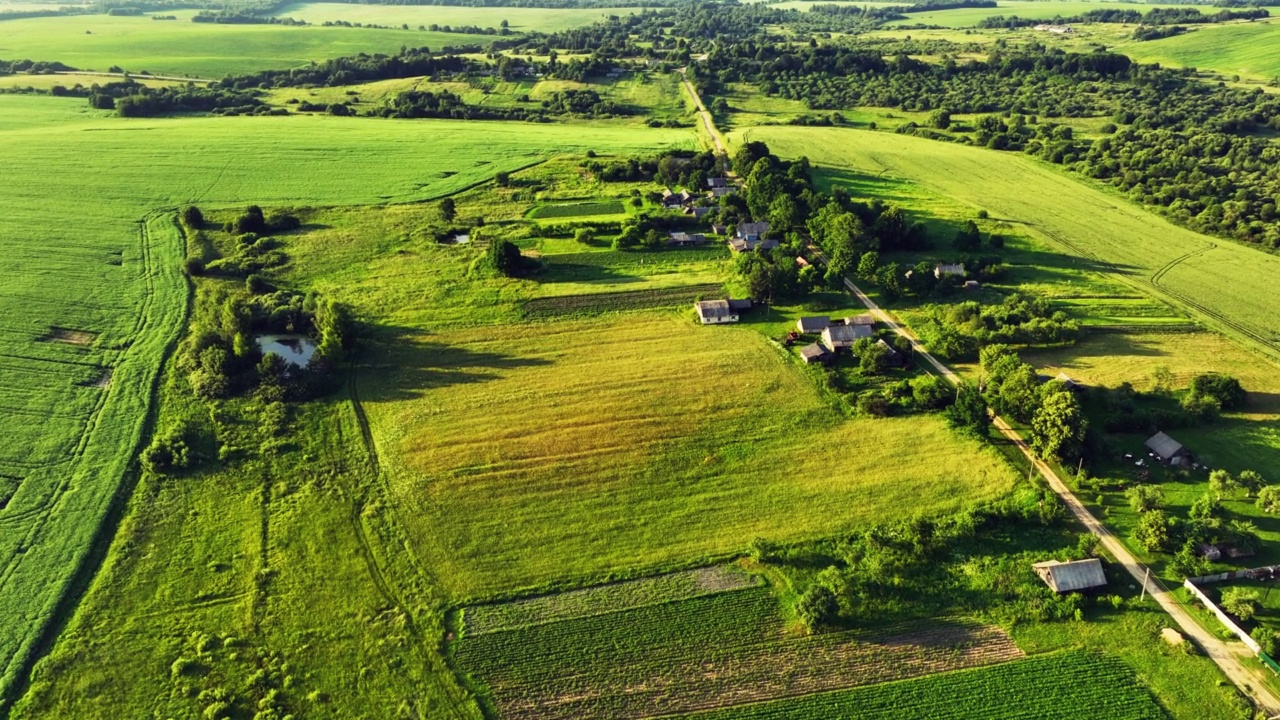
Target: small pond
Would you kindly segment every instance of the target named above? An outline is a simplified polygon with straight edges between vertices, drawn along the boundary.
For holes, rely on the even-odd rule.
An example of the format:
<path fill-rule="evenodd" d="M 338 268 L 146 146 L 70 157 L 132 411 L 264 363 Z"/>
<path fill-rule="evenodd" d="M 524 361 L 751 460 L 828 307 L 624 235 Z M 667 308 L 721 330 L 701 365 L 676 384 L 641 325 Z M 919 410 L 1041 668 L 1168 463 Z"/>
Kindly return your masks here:
<path fill-rule="evenodd" d="M 316 343 L 311 339 L 303 335 L 291 334 L 278 334 L 274 335 L 263 335 L 256 338 L 256 342 L 263 354 L 272 353 L 280 356 L 290 364 L 297 367 L 304 367 L 308 365 L 316 349 Z"/>

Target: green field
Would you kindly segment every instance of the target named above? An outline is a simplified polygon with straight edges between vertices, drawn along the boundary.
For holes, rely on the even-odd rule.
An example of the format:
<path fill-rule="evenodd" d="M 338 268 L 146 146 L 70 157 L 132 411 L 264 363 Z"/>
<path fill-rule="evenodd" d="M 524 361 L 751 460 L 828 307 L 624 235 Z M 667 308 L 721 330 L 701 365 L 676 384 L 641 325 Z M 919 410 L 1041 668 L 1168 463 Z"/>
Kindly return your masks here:
<path fill-rule="evenodd" d="M 592 717 L 649 717 L 731 706 L 1007 662 L 1023 655 L 1002 629 L 968 622 L 925 621 L 903 626 L 805 636 L 787 633 L 777 602 L 767 587 L 749 587 L 720 593 L 556 619 L 549 622 L 476 635 L 464 634 L 453 655 L 459 669 L 483 684 L 483 692 L 504 719 L 517 720 Z M 602 588 L 597 592 L 626 591 L 626 583 Z"/>
<path fill-rule="evenodd" d="M 601 21 L 612 15 L 624 15 L 636 12 L 636 8 L 602 8 L 562 9 L 507 7 L 470 7 L 393 5 L 312 2 L 287 5 L 276 11 L 277 15 L 299 19 L 314 24 L 320 24 L 326 21 L 341 21 L 395 27 L 406 24 L 413 28 L 423 25 L 473 26 L 484 28 L 498 28 L 505 19 L 513 32 L 555 32 Z"/>
<path fill-rule="evenodd" d="M 1122 42 L 1115 49 L 1140 62 L 1151 63 L 1155 62 L 1174 67 L 1194 67 L 1249 79 L 1269 82 L 1280 75 L 1280 23 L 1273 21 L 1200 26 L 1183 35 L 1148 42 Z"/>
<path fill-rule="evenodd" d="M 1071 652 L 1037 657 L 993 667 L 939 675 L 847 691 L 772 702 L 749 707 L 681 716 L 693 720 L 799 720 L 811 718 L 853 717 L 870 719 L 912 717 L 946 720 L 998 720 L 1034 717 L 1055 720 L 1088 720 L 1099 717 L 1156 720 L 1168 717 L 1148 691 L 1135 683 L 1132 672 L 1116 661 L 1102 659 L 1087 653 Z"/>
<path fill-rule="evenodd" d="M 983 19 L 994 16 L 1016 16 L 1029 19 L 1051 19 L 1058 16 L 1068 17 L 1099 9 L 1134 9 L 1144 12 L 1155 7 L 1177 7 L 1173 5 L 1157 3 L 1109 2 L 1105 0 L 1094 2 L 1082 0 L 1049 1 L 1037 0 L 998 0 L 996 8 L 962 8 L 925 12 L 909 13 L 906 20 L 890 22 L 889 26 L 920 24 L 957 28 L 974 26 Z"/>
<path fill-rule="evenodd" d="M 561 582 L 726 556 L 740 551 L 757 534 L 790 541 L 823 536 L 890 515 L 906 501 L 918 512 L 944 511 L 1007 491 L 1014 478 L 993 453 L 954 437 L 939 418 L 843 420 L 821 402 L 812 383 L 750 327 L 699 328 L 683 316 L 632 314 L 599 320 L 577 320 L 507 327 L 497 334 L 489 327 L 409 333 L 386 355 L 387 371 L 361 375 L 360 392 L 394 496 L 410 535 L 452 599 L 464 601 Z M 906 467 L 894 461 L 901 447 L 917 447 Z M 850 504 L 851 492 L 864 499 Z"/>
<path fill-rule="evenodd" d="M 175 21 L 154 21 L 149 15 L 135 16 L 92 15 L 5 20 L 0 38 L 0 57 L 61 62 L 81 70 L 107 71 L 112 65 L 133 72 L 213 78 L 268 69 L 285 69 L 324 59 L 360 53 L 396 53 L 402 46 L 439 48 L 475 44 L 487 45 L 495 39 L 491 36 L 419 31 L 334 27 L 263 25 L 230 25 L 189 22 L 194 10 L 170 12 L 180 18 Z"/>
<path fill-rule="evenodd" d="M 0 555 L 5 581 L 0 587 L 0 602 L 11 610 L 0 625 L 0 679 L 7 691 L 37 631 L 49 618 L 120 485 L 144 424 L 159 361 L 186 311 L 186 288 L 180 274 L 182 249 L 170 216 L 151 212 L 193 201 L 208 205 L 276 200 L 331 204 L 423 199 L 458 190 L 494 174 L 544 160 L 548 151 L 582 151 L 588 146 L 651 148 L 687 142 L 687 133 L 497 123 L 334 121 L 327 118 L 193 118 L 134 122 L 87 111 L 82 100 L 8 95 L 0 108 L 3 162 L 9 175 L 0 234 L 12 239 L 7 247 L 5 292 L 0 296 L 4 432 L 9 441 L 0 455 L 0 474 L 22 482 L 1 516 Z M 333 145 L 330 132 L 344 138 L 340 148 Z"/>
<path fill-rule="evenodd" d="M 771 127 L 735 132 L 735 140 L 762 140 L 782 156 L 808 155 L 826 166 L 854 170 L 852 181 L 874 185 L 888 181 L 900 181 L 969 208 L 972 214 L 985 208 L 993 217 L 1098 271 L 1169 303 L 1253 346 L 1273 354 L 1280 353 L 1280 317 L 1269 290 L 1274 275 L 1280 271 L 1280 258 L 1221 239 L 1209 238 L 1175 226 L 1113 194 L 1019 154 L 1003 153 L 894 134 L 847 129 Z"/>

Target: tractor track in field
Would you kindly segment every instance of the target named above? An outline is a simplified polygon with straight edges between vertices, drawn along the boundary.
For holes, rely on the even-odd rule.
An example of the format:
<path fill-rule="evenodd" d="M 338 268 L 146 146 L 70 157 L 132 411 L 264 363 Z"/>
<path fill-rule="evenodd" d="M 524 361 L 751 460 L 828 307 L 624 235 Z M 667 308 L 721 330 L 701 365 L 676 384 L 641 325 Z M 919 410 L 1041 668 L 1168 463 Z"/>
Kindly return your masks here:
<path fill-rule="evenodd" d="M 380 595 L 400 612 L 404 619 L 406 628 L 421 650 L 423 659 L 432 657 L 435 651 L 434 644 L 421 629 L 408 605 L 395 590 L 378 560 L 363 517 L 368 490 L 362 491 L 358 488 L 341 488 L 342 494 L 347 497 L 351 507 L 350 516 L 353 532 L 360 547 L 360 553 L 372 580 Z M 368 419 L 359 397 L 357 367 L 353 362 L 349 375 L 348 384 L 351 405 L 355 416 L 371 473 L 371 482 L 375 485 L 374 492 L 389 493 L 382 471 L 380 459 Z M 453 718 L 467 718 L 468 714 L 462 708 L 458 698 L 445 686 L 441 686 L 440 695 L 446 699 Z M 424 580 L 430 587 L 438 587 L 437 583 L 412 558 L 413 553 L 406 543 L 408 563 Z"/>

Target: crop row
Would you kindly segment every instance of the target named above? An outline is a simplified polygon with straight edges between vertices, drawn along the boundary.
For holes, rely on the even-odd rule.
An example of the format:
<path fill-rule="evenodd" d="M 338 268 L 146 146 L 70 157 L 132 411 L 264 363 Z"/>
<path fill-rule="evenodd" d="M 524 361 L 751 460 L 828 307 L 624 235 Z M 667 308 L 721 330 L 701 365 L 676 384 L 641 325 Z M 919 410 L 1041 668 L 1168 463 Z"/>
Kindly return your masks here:
<path fill-rule="evenodd" d="M 721 244 L 707 247 L 687 249 L 666 249 L 656 252 L 589 252 L 556 254 L 545 256 L 550 270 L 554 271 L 557 265 L 565 265 L 615 268 L 620 267 L 681 265 L 728 259 L 729 255 L 728 249 Z"/>
<path fill-rule="evenodd" d="M 1167 717 L 1148 690 L 1139 684 L 1132 671 L 1117 660 L 1083 652 L 1065 652 L 988 667 L 854 689 L 684 715 L 685 720 L 810 720 L 856 717 L 862 720 L 915 718 L 935 720 L 1089 720 L 1096 718 L 1114 718 L 1128 720 L 1161 720 Z"/>
<path fill-rule="evenodd" d="M 535 219 L 618 214 L 626 212 L 621 202 L 616 201 L 602 201 L 557 205 L 546 205 L 533 208 L 528 216 Z"/>
<path fill-rule="evenodd" d="M 575 295 L 531 299 L 524 305 L 525 316 L 534 317 L 626 310 L 648 309 L 675 306 L 693 302 L 700 297 L 712 295 L 721 292 L 721 286 L 712 284 L 704 284 L 651 290 Z"/>
<path fill-rule="evenodd" d="M 939 621 L 917 629 L 889 628 L 877 633 L 850 632 L 801 637 L 785 635 L 775 601 L 765 588 L 759 588 L 467 637 L 460 642 L 456 657 L 461 669 L 487 685 L 492 699 L 504 718 L 645 717 L 771 700 L 1003 662 L 1021 657 L 1021 652 L 999 628 Z"/>
<path fill-rule="evenodd" d="M 600 615 L 723 592 L 759 586 L 761 579 L 730 566 L 713 566 L 647 578 L 559 593 L 523 600 L 468 608 L 465 613 L 465 633 L 470 636 L 595 615 Z"/>

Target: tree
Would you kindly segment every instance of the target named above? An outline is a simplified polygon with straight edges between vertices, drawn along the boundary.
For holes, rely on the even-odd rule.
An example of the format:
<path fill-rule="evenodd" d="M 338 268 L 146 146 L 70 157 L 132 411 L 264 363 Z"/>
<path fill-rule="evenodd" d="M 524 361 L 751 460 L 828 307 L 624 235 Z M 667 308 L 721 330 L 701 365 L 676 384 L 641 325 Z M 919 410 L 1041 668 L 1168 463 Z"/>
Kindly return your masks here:
<path fill-rule="evenodd" d="M 767 539 L 760 537 L 753 538 L 748 547 L 748 555 L 758 562 L 766 562 L 774 558 L 778 549 L 776 545 Z"/>
<path fill-rule="evenodd" d="M 797 612 L 800 619 L 810 632 L 814 632 L 835 620 L 839 609 L 838 600 L 833 591 L 824 585 L 815 584 L 807 588 L 801 596 L 797 606 Z"/>
<path fill-rule="evenodd" d="M 1256 503 L 1260 509 L 1269 514 L 1280 514 L 1280 486 L 1267 486 L 1258 491 Z"/>
<path fill-rule="evenodd" d="M 967 382 L 963 382 L 957 389 L 956 400 L 945 412 L 945 417 L 951 427 L 979 438 L 987 438 L 991 422 L 986 402 L 977 387 Z"/>
<path fill-rule="evenodd" d="M 1188 516 L 1193 520 L 1204 522 L 1210 521 L 1220 517 L 1223 512 L 1223 507 L 1216 493 L 1207 491 L 1193 502 L 1188 512 Z"/>
<path fill-rule="evenodd" d="M 862 255 L 859 261 L 856 273 L 858 278 L 865 281 L 874 281 L 878 270 L 880 257 L 878 252 L 871 251 Z"/>
<path fill-rule="evenodd" d="M 951 124 L 951 114 L 948 110 L 940 109 L 934 112 L 929 116 L 928 121 L 929 126 L 937 129 L 944 130 L 948 129 Z"/>
<path fill-rule="evenodd" d="M 454 199 L 450 197 L 446 197 L 439 204 L 441 214 L 445 222 L 452 222 L 456 216 L 456 204 Z"/>
<path fill-rule="evenodd" d="M 1244 470 L 1235 478 L 1237 486 L 1245 490 L 1246 496 L 1253 495 L 1258 493 L 1268 485 L 1266 481 L 1258 472 L 1251 470 Z"/>
<path fill-rule="evenodd" d="M 182 212 L 182 221 L 185 226 L 190 229 L 197 229 L 201 228 L 204 222 L 204 218 L 201 210 L 196 205 L 189 205 L 184 208 Z"/>
<path fill-rule="evenodd" d="M 857 341 L 853 348 L 853 352 L 859 359 L 859 367 L 862 372 L 869 374 L 879 374 L 888 369 L 890 349 L 886 346 L 868 338 L 864 338 Z"/>
<path fill-rule="evenodd" d="M 495 181 L 498 186 L 507 187 L 510 183 L 510 173 L 505 171 L 501 171 L 495 174 Z"/>
<path fill-rule="evenodd" d="M 1164 506 L 1164 494 L 1162 489 L 1156 486 L 1144 485 L 1139 485 L 1131 488 L 1126 492 L 1130 505 L 1136 512 L 1143 513 L 1159 509 Z"/>
<path fill-rule="evenodd" d="M 579 228 L 575 230 L 574 238 L 576 242 L 586 245 L 590 245 L 594 240 L 594 232 L 589 228 Z"/>
<path fill-rule="evenodd" d="M 1163 510 L 1152 510 L 1141 514 L 1138 525 L 1134 534 L 1134 539 L 1145 549 L 1153 552 L 1167 550 L 1171 541 L 1171 521 Z"/>
<path fill-rule="evenodd" d="M 1031 423 L 1030 439 L 1032 448 L 1042 457 L 1063 460 L 1078 457 L 1082 451 L 1087 426 L 1087 422 L 1074 394 L 1064 391 L 1051 393 L 1035 413 Z"/>
<path fill-rule="evenodd" d="M 917 408 L 925 410 L 936 410 L 946 407 L 954 397 L 954 391 L 946 382 L 939 377 L 932 375 L 922 375 L 910 381 L 913 402 Z"/>
<path fill-rule="evenodd" d="M 964 226 L 957 233 L 953 240 L 953 248 L 960 252 L 976 252 L 980 250 L 981 246 L 981 233 L 974 220 L 967 220 Z"/>
<path fill-rule="evenodd" d="M 519 248 L 509 241 L 494 239 L 489 242 L 487 257 L 490 266 L 501 274 L 510 277 L 516 277 L 521 274 L 523 259 Z"/>
<path fill-rule="evenodd" d="M 1218 469 L 1211 472 L 1209 478 L 1209 489 L 1214 493 L 1220 497 L 1228 495 L 1240 487 L 1236 480 L 1226 470 Z"/>
<path fill-rule="evenodd" d="M 1249 588 L 1241 587 L 1230 587 L 1223 590 L 1220 604 L 1223 609 L 1243 621 L 1248 621 L 1256 614 L 1259 604 L 1257 591 Z"/>
<path fill-rule="evenodd" d="M 1191 383 L 1191 395 L 1213 398 L 1223 410 L 1232 410 L 1245 405 L 1247 394 L 1237 379 L 1222 373 L 1211 372 L 1195 376 Z"/>

